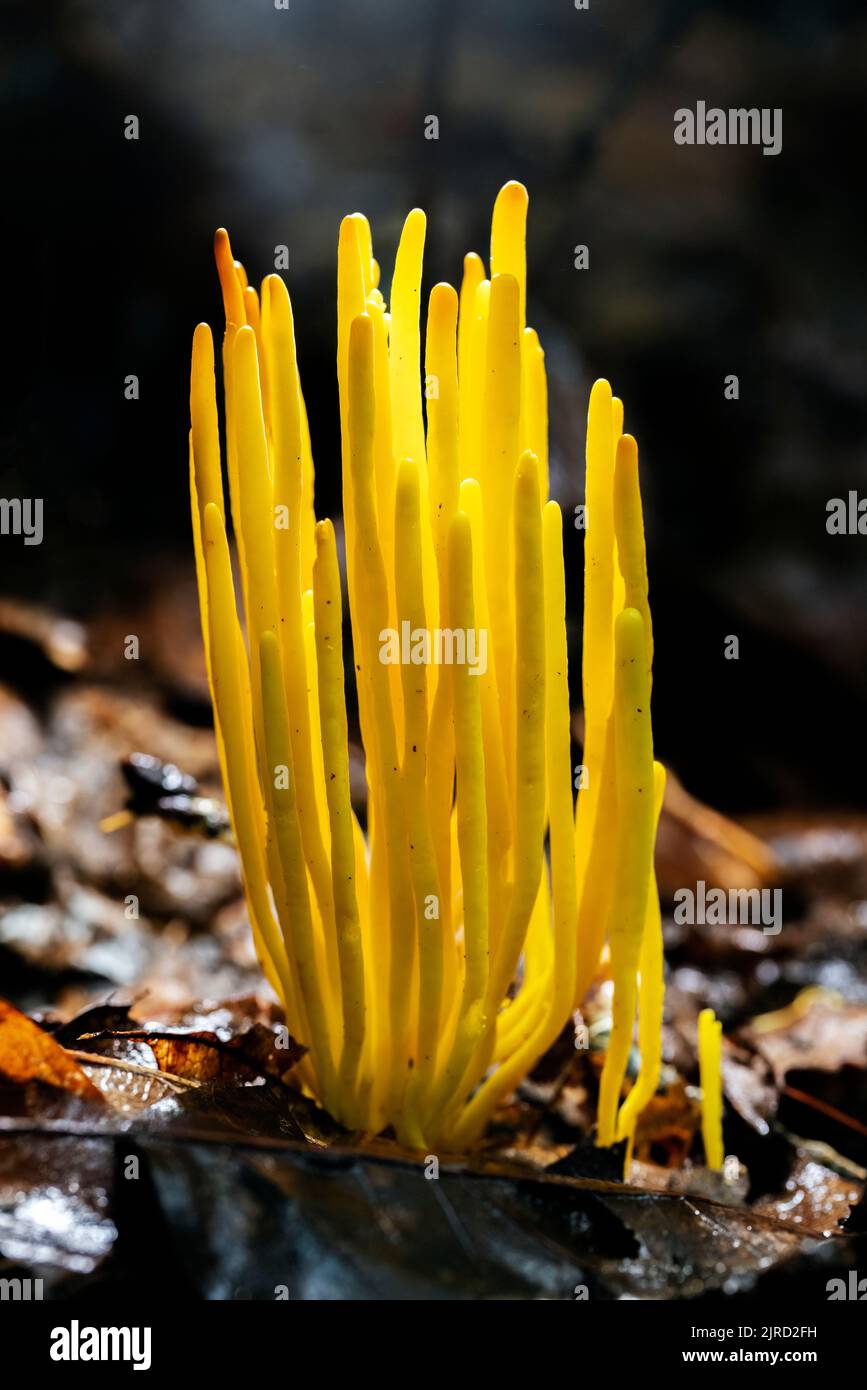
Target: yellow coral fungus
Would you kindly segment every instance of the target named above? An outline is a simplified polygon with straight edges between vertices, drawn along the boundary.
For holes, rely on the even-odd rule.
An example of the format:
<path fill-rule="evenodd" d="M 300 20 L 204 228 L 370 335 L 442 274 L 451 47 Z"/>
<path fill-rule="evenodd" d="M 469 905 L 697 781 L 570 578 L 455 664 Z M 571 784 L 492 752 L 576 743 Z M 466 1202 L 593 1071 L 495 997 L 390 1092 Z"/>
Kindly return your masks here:
<path fill-rule="evenodd" d="M 723 1169 L 724 1153 L 722 1122 L 722 1090 L 721 1067 L 722 1027 L 711 1008 L 705 1008 L 698 1016 L 697 1031 L 701 1089 L 701 1126 L 707 1166 L 716 1171 Z"/>
<path fill-rule="evenodd" d="M 307 1047 L 298 1078 L 341 1122 L 375 1133 L 389 1126 L 407 1144 L 457 1149 L 477 1140 L 497 1106 L 557 1037 L 597 974 L 607 935 L 614 981 L 613 1028 L 600 1094 L 599 1143 L 629 1136 L 658 1079 L 662 989 L 661 934 L 652 859 L 663 777 L 653 758 L 649 707 L 652 643 L 635 441 L 622 434 L 623 408 L 603 381 L 591 392 L 587 441 L 584 637 L 585 786 L 573 808 L 562 517 L 548 498 L 547 401 L 544 354 L 526 318 L 526 189 L 511 182 L 497 196 L 492 225 L 490 280 L 479 255 L 467 255 L 460 292 L 441 284 L 431 291 L 421 375 L 420 295 L 425 217 L 411 211 L 399 242 L 388 312 L 366 218 L 345 217 L 338 240 L 337 337 L 348 607 L 368 793 L 364 834 L 351 804 L 338 546 L 330 521 L 314 521 L 312 458 L 288 292 L 279 276 L 268 276 L 256 295 L 221 229 L 215 247 L 226 317 L 223 364 L 229 509 L 224 508 L 212 340 L 205 324 L 197 327 L 193 347 L 190 448 L 194 538 L 205 646 L 222 768 L 257 950 L 292 1031 Z M 639 1081 L 617 1114 L 637 1008 L 643 1059 Z M 240 609 L 236 604 L 226 520 L 231 517 L 237 551 Z"/>

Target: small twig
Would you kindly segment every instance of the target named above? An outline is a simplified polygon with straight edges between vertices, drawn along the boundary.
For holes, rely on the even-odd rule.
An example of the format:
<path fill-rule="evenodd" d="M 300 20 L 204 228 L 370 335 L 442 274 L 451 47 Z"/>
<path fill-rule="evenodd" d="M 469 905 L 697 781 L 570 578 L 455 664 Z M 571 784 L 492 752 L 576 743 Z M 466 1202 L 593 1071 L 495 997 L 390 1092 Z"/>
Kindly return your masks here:
<path fill-rule="evenodd" d="M 144 1064 L 104 1056 L 75 1049 L 64 1049 L 67 1055 L 84 1064 L 113 1068 L 161 1080 L 181 1088 L 199 1088 L 202 1082 L 155 1069 Z"/>
<path fill-rule="evenodd" d="M 867 1127 L 858 1120 L 846 1114 L 828 1103 L 795 1088 L 786 1085 L 781 1088 L 781 1093 L 796 1101 L 816 1110 L 844 1126 L 852 1129 L 867 1138 Z"/>

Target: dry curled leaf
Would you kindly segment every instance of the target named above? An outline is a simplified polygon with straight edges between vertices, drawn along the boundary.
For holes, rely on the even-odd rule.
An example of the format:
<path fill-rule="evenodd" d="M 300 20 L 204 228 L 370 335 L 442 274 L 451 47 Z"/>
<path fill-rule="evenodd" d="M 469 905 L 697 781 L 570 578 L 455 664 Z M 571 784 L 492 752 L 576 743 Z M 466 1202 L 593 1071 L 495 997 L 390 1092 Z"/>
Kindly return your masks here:
<path fill-rule="evenodd" d="M 13 1084 L 22 1085 L 32 1082 L 38 1082 L 103 1105 L 103 1097 L 81 1068 L 53 1038 L 30 1019 L 5 1001 L 0 1000 L 0 1077 Z"/>

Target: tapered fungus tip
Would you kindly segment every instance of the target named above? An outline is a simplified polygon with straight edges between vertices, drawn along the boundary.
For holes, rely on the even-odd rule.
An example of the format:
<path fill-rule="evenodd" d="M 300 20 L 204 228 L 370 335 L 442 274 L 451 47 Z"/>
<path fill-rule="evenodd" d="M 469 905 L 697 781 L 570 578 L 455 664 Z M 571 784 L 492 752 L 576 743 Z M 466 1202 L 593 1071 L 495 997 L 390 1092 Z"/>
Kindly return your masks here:
<path fill-rule="evenodd" d="M 431 289 L 429 304 L 429 334 L 432 327 L 443 332 L 453 334 L 457 323 L 459 301 L 457 293 L 453 286 L 445 282 L 440 282 Z"/>
<path fill-rule="evenodd" d="M 517 467 L 517 477 L 520 479 L 526 479 L 530 481 L 535 481 L 538 476 L 538 459 L 535 453 L 530 450 L 525 450 L 521 455 Z"/>
<path fill-rule="evenodd" d="M 235 339 L 234 350 L 237 356 L 256 350 L 256 340 L 254 328 L 246 324 L 239 327 Z"/>
<path fill-rule="evenodd" d="M 617 615 L 614 626 L 615 646 L 620 661 L 631 661 L 637 654 L 643 656 L 644 652 L 644 622 L 641 614 L 636 608 L 626 607 Z"/>
<path fill-rule="evenodd" d="M 275 314 L 278 325 L 282 322 L 286 315 L 290 316 L 291 323 L 291 302 L 287 286 L 280 275 L 272 272 L 263 282 L 268 298 L 270 312 Z"/>
<path fill-rule="evenodd" d="M 501 187 L 496 200 L 497 204 L 508 203 L 516 207 L 527 207 L 529 200 L 528 190 L 520 181 L 510 180 Z"/>
<path fill-rule="evenodd" d="M 314 532 L 317 550 L 321 550 L 326 545 L 330 543 L 334 537 L 334 529 L 333 524 L 329 517 L 315 523 Z"/>
<path fill-rule="evenodd" d="M 620 435 L 617 445 L 617 467 L 637 466 L 638 452 L 637 440 L 630 434 Z"/>
<path fill-rule="evenodd" d="M 218 506 L 213 502 L 208 502 L 204 508 L 203 521 L 203 526 L 206 543 L 214 545 L 223 529 L 223 521 Z"/>
<path fill-rule="evenodd" d="M 609 401 L 613 400 L 611 384 L 604 378 L 599 378 L 593 384 L 590 395 L 590 403 L 593 404 L 595 399 L 605 398 Z"/>
<path fill-rule="evenodd" d="M 447 282 L 439 282 L 431 289 L 430 301 L 431 309 L 453 307 L 457 312 L 458 300 L 457 292 L 453 286 Z"/>
<path fill-rule="evenodd" d="M 519 288 L 517 278 L 508 272 L 500 272 L 493 275 L 491 281 L 491 293 L 492 299 L 498 298 L 518 300 Z"/>
<path fill-rule="evenodd" d="M 373 320 L 366 312 L 353 317 L 350 329 L 350 353 L 354 355 L 366 349 L 372 349 L 373 339 Z"/>
<path fill-rule="evenodd" d="M 195 328 L 193 336 L 193 350 L 194 354 L 205 354 L 209 352 L 213 356 L 213 338 L 211 329 L 209 324 L 205 322 L 200 322 Z"/>

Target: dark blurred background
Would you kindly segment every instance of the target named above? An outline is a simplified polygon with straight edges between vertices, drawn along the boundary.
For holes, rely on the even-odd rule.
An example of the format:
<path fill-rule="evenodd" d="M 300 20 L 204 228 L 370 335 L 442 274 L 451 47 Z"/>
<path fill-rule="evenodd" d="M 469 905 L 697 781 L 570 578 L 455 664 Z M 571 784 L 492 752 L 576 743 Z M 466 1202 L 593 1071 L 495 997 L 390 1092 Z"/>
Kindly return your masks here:
<path fill-rule="evenodd" d="M 38 547 L 0 537 L 0 593 L 91 623 L 99 657 L 100 633 L 140 631 L 156 595 L 178 615 L 142 653 L 153 679 L 184 688 L 190 716 L 207 719 L 196 653 L 187 485 L 188 355 L 195 322 L 222 323 L 211 250 L 213 228 L 225 223 L 255 283 L 273 268 L 273 246 L 287 243 L 303 380 L 313 432 L 319 514 L 338 512 L 339 474 L 335 372 L 335 263 L 339 218 L 357 208 L 370 216 L 386 294 L 402 216 L 416 203 L 429 213 L 425 289 L 444 277 L 458 283 L 465 249 L 487 254 L 491 204 L 502 181 L 517 177 L 530 188 L 528 320 L 541 332 L 550 374 L 552 490 L 567 512 L 582 498 L 584 418 L 590 382 L 605 374 L 622 397 L 641 450 L 657 650 L 653 708 L 658 752 L 697 794 L 728 810 L 863 805 L 867 631 L 867 537 L 826 534 L 827 499 L 867 490 L 864 124 L 867 20 L 859 0 L 783 2 L 592 0 L 584 13 L 567 0 L 291 0 L 285 12 L 268 0 L 4 0 L 0 123 L 6 239 L 2 297 L 9 353 L 0 439 L 0 495 L 45 498 L 45 541 Z M 753 147 L 677 147 L 672 113 L 701 99 L 711 105 L 783 108 L 783 153 L 769 158 Z M 577 693 L 581 583 L 580 535 L 567 528 Z M 3 645 L 0 679 L 16 683 L 21 645 Z M 590 246 L 590 270 L 573 269 L 575 244 Z M 124 400 L 124 377 L 139 376 L 141 399 Z M 140 117 L 140 140 L 123 139 L 126 115 Z M 739 376 L 740 400 L 724 400 L 724 377 Z M 423 138 L 426 114 L 440 118 L 439 141 Z M 740 637 L 740 660 L 723 659 L 727 635 Z"/>

